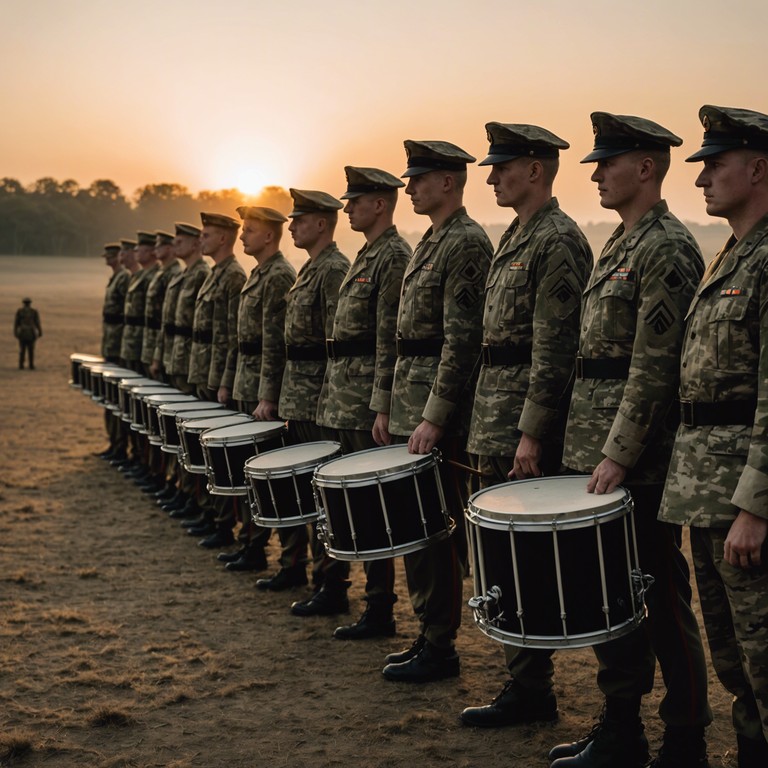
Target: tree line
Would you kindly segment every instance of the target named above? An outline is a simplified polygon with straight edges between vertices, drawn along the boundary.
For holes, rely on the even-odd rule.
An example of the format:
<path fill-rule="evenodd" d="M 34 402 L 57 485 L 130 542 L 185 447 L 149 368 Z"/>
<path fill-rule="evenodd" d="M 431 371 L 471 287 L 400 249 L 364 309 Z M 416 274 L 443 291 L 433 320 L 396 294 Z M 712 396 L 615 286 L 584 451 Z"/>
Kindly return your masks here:
<path fill-rule="evenodd" d="M 138 228 L 149 230 L 168 229 L 174 221 L 198 222 L 201 209 L 231 215 L 235 208 L 243 204 L 269 206 L 286 213 L 291 210 L 291 199 L 288 191 L 278 186 L 265 187 L 256 197 L 246 196 L 236 189 L 212 191 L 205 190 L 193 195 L 186 186 L 174 183 L 149 184 L 138 188 L 130 199 L 116 183 L 108 179 L 98 179 L 85 188 L 72 178 L 60 181 L 50 177 L 43 177 L 26 186 L 16 179 L 5 177 L 0 180 L 0 254 L 21 255 L 92 255 L 101 249 L 104 243 L 119 237 L 134 236 Z"/>

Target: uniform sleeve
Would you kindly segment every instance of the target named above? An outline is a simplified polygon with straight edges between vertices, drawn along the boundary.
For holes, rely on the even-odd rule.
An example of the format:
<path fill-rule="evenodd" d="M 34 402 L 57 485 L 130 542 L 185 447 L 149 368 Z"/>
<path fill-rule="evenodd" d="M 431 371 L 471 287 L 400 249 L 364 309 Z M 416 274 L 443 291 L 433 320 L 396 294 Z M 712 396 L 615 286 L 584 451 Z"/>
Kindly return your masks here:
<path fill-rule="evenodd" d="M 261 365 L 258 394 L 258 400 L 278 401 L 285 364 L 285 344 L 284 337 L 286 306 L 286 297 L 294 281 L 294 276 L 287 272 L 281 272 L 274 276 L 265 287 L 264 293 L 262 327 L 263 331 Z"/>
<path fill-rule="evenodd" d="M 444 341 L 435 379 L 421 417 L 441 427 L 446 426 L 465 391 L 477 362 L 482 338 L 482 321 L 484 288 L 491 257 L 490 243 L 484 243 L 478 237 L 468 241 L 457 242 L 446 263 L 447 274 L 443 296 L 443 323 Z"/>
<path fill-rule="evenodd" d="M 237 366 L 238 346 L 237 328 L 240 292 L 246 280 L 245 274 L 239 270 L 233 270 L 227 279 L 224 289 L 224 299 L 226 306 L 225 330 L 226 336 L 226 356 L 220 386 L 232 390 Z"/>
<path fill-rule="evenodd" d="M 685 324 L 684 319 L 703 271 L 703 262 L 694 247 L 685 241 L 657 237 L 653 241 L 640 277 L 636 325 L 629 374 L 618 410 L 602 450 L 603 454 L 627 468 L 635 466 L 644 450 L 665 419 L 678 390 L 680 355 Z"/>
<path fill-rule="evenodd" d="M 398 251 L 386 255 L 385 266 L 379 288 L 379 300 L 376 307 L 376 349 L 374 379 L 371 397 L 369 404 L 370 409 L 377 413 L 389 413 L 390 408 L 396 358 L 396 333 L 399 302 L 403 276 L 408 260 L 408 254 Z"/>
<path fill-rule="evenodd" d="M 321 307 L 322 319 L 324 326 L 325 339 L 333 337 L 333 327 L 336 310 L 339 300 L 339 291 L 349 265 L 347 263 L 346 267 L 343 265 L 335 265 L 327 271 L 322 281 L 321 292 Z"/>
<path fill-rule="evenodd" d="M 573 374 L 575 356 L 578 350 L 580 319 L 579 313 L 581 296 L 585 287 L 592 261 L 592 254 L 587 244 L 577 238 L 563 236 L 550 240 L 537 264 L 534 289 L 536 298 L 533 316 L 532 360 L 526 397 L 518 424 L 518 430 L 538 439 L 544 439 L 556 421 L 558 412 L 567 406 L 566 400 Z"/>

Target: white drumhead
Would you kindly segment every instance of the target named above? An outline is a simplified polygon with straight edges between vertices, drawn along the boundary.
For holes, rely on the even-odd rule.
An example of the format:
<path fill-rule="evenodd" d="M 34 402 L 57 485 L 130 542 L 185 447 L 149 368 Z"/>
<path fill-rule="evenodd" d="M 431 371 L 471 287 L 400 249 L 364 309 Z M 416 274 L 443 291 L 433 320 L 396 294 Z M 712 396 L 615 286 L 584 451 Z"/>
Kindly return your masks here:
<path fill-rule="evenodd" d="M 315 474 L 316 479 L 320 482 L 325 479 L 332 482 L 351 478 L 360 479 L 375 478 L 383 475 L 398 474 L 404 471 L 410 471 L 416 466 L 422 464 L 433 464 L 436 460 L 432 454 L 409 454 L 407 445 L 392 445 L 379 447 L 349 454 L 343 457 L 330 461 L 318 468 Z"/>
<path fill-rule="evenodd" d="M 476 511 L 482 517 L 490 520 L 545 522 L 555 519 L 581 518 L 603 514 L 624 506 L 628 499 L 627 490 L 620 486 L 608 494 L 587 493 L 588 475 L 535 478 L 502 484 L 485 489 L 472 495 L 469 501 L 470 511 Z"/>
<path fill-rule="evenodd" d="M 281 433 L 285 430 L 285 422 L 279 421 L 252 421 L 220 427 L 206 431 L 201 437 L 201 441 L 206 445 L 219 444 L 230 444 L 242 439 L 260 441 Z"/>
<path fill-rule="evenodd" d="M 277 448 L 261 454 L 246 461 L 245 468 L 260 472 L 268 472 L 276 470 L 310 466 L 315 466 L 319 463 L 337 454 L 341 448 L 339 442 L 327 441 L 317 441 L 293 446 Z"/>
<path fill-rule="evenodd" d="M 175 415 L 182 412 L 190 412 L 215 409 L 224 410 L 223 405 L 206 401 L 195 400 L 193 401 L 186 401 L 165 403 L 159 407 L 158 412 L 164 415 Z"/>
<path fill-rule="evenodd" d="M 141 395 L 141 399 L 149 405 L 157 408 L 164 403 L 179 402 L 192 402 L 198 400 L 193 396 L 184 394 L 174 389 L 170 389 L 163 392 L 145 395 Z"/>
<path fill-rule="evenodd" d="M 227 416 L 218 416 L 215 418 L 208 418 L 192 419 L 183 423 L 180 428 L 185 432 L 199 433 L 209 429 L 231 425 L 246 422 L 251 423 L 253 419 L 245 414 L 238 413 Z"/>

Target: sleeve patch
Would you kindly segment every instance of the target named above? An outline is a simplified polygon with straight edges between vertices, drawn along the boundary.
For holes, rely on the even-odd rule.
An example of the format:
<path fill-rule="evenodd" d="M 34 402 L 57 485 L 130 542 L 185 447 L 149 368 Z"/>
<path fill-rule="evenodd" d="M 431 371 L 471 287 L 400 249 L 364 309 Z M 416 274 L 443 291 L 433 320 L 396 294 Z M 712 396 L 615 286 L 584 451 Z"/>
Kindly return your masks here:
<path fill-rule="evenodd" d="M 461 309 L 466 310 L 472 309 L 478 303 L 481 293 L 477 286 L 472 284 L 463 284 L 454 292 L 454 296 L 456 303 Z"/>
<path fill-rule="evenodd" d="M 654 331 L 658 335 L 663 335 L 672 327 L 674 320 L 673 314 L 664 301 L 660 300 L 651 310 L 646 317 L 645 321 Z"/>

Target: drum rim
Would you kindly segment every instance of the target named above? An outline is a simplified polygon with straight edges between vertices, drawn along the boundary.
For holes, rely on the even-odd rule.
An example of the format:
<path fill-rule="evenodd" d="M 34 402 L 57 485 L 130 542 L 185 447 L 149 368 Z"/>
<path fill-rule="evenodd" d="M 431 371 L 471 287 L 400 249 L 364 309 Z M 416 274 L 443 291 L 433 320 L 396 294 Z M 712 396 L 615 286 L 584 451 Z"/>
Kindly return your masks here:
<path fill-rule="evenodd" d="M 218 405 L 223 411 L 224 405 L 201 400 L 190 401 L 172 402 L 164 403 L 158 408 L 158 412 L 164 415 L 174 415 L 188 410 L 191 412 L 198 410 L 214 409 Z M 175 408 L 179 408 L 182 410 L 174 411 Z M 193 406 L 188 408 L 183 406 Z"/>
<path fill-rule="evenodd" d="M 427 467 L 431 465 L 437 466 L 437 458 L 434 453 L 424 454 L 405 454 L 414 458 L 407 464 L 380 470 L 375 470 L 351 476 L 353 477 L 339 475 L 329 476 L 322 474 L 319 470 L 326 468 L 331 464 L 365 454 L 376 452 L 382 453 L 396 449 L 403 450 L 408 448 L 404 443 L 396 445 L 380 446 L 348 454 L 324 463 L 315 472 L 313 483 L 320 487 L 327 487 L 331 488 L 365 486 L 370 484 L 370 480 L 382 480 L 386 482 L 397 480 L 412 474 L 416 468 Z"/>
<path fill-rule="evenodd" d="M 201 444 L 208 447 L 236 447 L 240 445 L 253 444 L 255 435 L 260 438 L 257 442 L 262 442 L 272 437 L 285 433 L 286 429 L 285 422 L 270 422 L 257 421 L 253 418 L 252 423 L 260 427 L 272 424 L 272 429 L 265 429 L 253 434 L 235 435 L 231 441 L 221 441 L 221 436 L 210 433 L 218 432 L 240 426 L 250 422 L 244 421 L 240 424 L 225 425 L 218 427 L 214 427 L 207 430 L 200 436 Z"/>
<path fill-rule="evenodd" d="M 168 387 L 164 387 L 161 385 L 140 385 L 136 387 L 136 391 L 131 390 L 131 396 L 137 400 L 141 400 L 153 394 L 159 394 L 168 393 Z M 160 390 L 156 392 L 150 392 L 147 390 Z M 146 391 L 138 391 L 143 389 Z"/>
<path fill-rule="evenodd" d="M 200 416 L 198 415 L 207 412 L 204 410 L 181 411 L 174 414 L 174 420 L 177 424 L 177 427 L 185 422 L 198 420 L 203 421 L 213 418 L 231 418 L 239 415 L 245 417 L 243 420 L 248 420 L 248 414 L 244 414 L 230 409 L 223 408 L 218 410 L 211 409 L 211 416 Z M 223 413 L 228 410 L 230 413 Z M 189 416 L 187 419 L 187 413 Z"/>
<path fill-rule="evenodd" d="M 326 440 L 321 440 L 276 448 L 262 453 L 246 460 L 244 468 L 245 477 L 265 481 L 290 477 L 297 474 L 304 474 L 317 468 L 327 461 L 337 458 L 336 454 L 341 452 L 341 444 L 336 441 Z M 334 446 L 334 450 L 330 457 L 319 457 L 319 461 L 315 459 L 309 459 L 290 465 L 285 465 L 268 468 L 254 467 L 253 465 L 268 456 L 267 460 L 275 458 L 274 454 L 314 446 L 320 447 L 324 445 L 329 447 Z M 301 472 L 296 470 L 306 470 Z"/>
<path fill-rule="evenodd" d="M 186 398 L 194 397 L 193 396 L 180 393 L 172 393 L 170 392 L 166 394 L 162 393 L 151 394 L 139 397 L 140 399 L 146 403 L 148 407 L 154 407 L 156 408 L 164 402 L 192 402 Z M 174 399 L 165 399 L 170 397 Z"/>
<path fill-rule="evenodd" d="M 200 419 L 198 420 L 191 420 L 182 423 L 181 430 L 189 434 L 196 434 L 201 435 L 205 430 L 211 428 L 203 426 L 198 431 L 194 427 L 195 421 L 204 422 L 209 419 Z M 256 420 L 246 414 L 242 414 L 242 422 L 250 421 L 254 421 Z M 237 414 L 230 416 L 223 416 L 219 418 L 235 419 L 238 418 Z M 233 422 L 234 424 L 239 422 Z"/>

